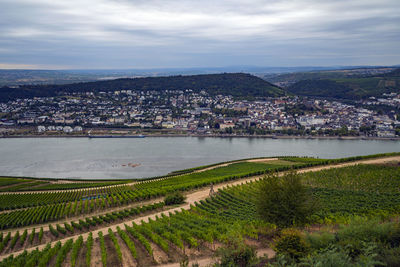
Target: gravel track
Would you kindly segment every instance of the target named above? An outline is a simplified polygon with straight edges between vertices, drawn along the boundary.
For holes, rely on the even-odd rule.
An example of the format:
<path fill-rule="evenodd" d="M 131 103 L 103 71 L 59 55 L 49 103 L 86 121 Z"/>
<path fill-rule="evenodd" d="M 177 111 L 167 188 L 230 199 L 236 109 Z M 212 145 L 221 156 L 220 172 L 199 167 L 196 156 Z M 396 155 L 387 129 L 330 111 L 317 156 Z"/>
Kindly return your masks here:
<path fill-rule="evenodd" d="M 142 221 L 146 222 L 150 219 L 154 220 L 156 216 L 160 217 L 162 213 L 169 216 L 169 212 L 181 211 L 181 209 L 188 210 L 190 209 L 190 205 L 206 198 L 209 196 L 209 188 L 203 188 L 203 189 L 187 194 L 186 203 L 166 211 L 156 213 L 136 218 L 137 219 L 130 219 L 124 222 L 105 227 L 92 231 L 93 237 L 95 239 L 97 238 L 100 231 L 106 234 L 110 227 L 115 233 L 118 226 L 124 229 L 124 224 L 131 224 L 132 221 L 139 225 L 143 222 Z M 400 161 L 400 156 L 393 157 L 389 157 L 363 160 L 332 165 L 327 165 L 297 170 L 298 173 L 302 173 L 342 167 L 353 166 L 361 163 L 364 164 L 378 164 L 396 161 Z M 214 190 L 222 189 L 228 185 L 232 186 L 252 181 L 256 181 L 263 177 L 263 175 L 246 178 L 214 185 Z M 59 240 L 63 244 L 71 238 L 75 241 L 81 234 L 84 240 L 86 240 L 90 232 L 85 233 L 66 237 L 65 238 L 51 242 L 52 247 Z M 22 253 L 24 250 L 18 251 L 0 256 L 0 261 L 12 254 L 16 256 Z M 38 248 L 40 250 L 44 248 L 47 244 L 44 244 L 26 249 L 28 253 Z M 286 172 L 282 172 L 278 175 L 284 175 Z"/>

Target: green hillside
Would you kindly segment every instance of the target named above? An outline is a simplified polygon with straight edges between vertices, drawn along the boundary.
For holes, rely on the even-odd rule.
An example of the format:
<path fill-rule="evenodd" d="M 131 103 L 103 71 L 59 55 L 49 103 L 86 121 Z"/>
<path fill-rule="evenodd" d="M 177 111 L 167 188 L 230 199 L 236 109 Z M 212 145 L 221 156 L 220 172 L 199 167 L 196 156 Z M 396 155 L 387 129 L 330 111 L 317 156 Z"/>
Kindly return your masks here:
<path fill-rule="evenodd" d="M 313 80 L 310 79 L 297 82 L 287 88 L 289 92 L 297 95 L 323 97 L 328 97 L 344 99 L 350 99 L 352 100 L 374 96 L 377 97 L 381 96 L 383 93 L 400 92 L 400 70 L 397 69 L 389 73 L 378 76 L 363 77 L 351 78 L 352 77 L 344 78 L 337 78 Z"/>
<path fill-rule="evenodd" d="M 196 75 L 188 76 L 150 77 L 144 78 L 124 79 L 70 84 L 62 85 L 28 85 L 17 88 L 4 87 L 0 89 L 0 102 L 11 100 L 18 98 L 25 98 L 45 96 L 55 96 L 59 94 L 71 92 L 85 92 L 90 91 L 94 92 L 103 91 L 128 90 L 146 91 L 153 90 L 157 91 L 170 90 L 185 90 L 190 89 L 196 92 L 205 91 L 211 95 L 232 95 L 233 97 L 251 99 L 251 98 L 279 96 L 284 95 L 284 91 L 278 87 L 253 75 L 241 73 L 225 73 L 221 74 Z"/>

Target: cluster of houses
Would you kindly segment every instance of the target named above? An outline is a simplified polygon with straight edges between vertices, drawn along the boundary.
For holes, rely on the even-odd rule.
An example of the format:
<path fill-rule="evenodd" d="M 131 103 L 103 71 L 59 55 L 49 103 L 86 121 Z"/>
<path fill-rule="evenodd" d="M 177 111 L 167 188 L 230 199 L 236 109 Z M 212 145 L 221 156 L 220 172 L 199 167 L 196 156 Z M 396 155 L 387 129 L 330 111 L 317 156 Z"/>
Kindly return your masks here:
<path fill-rule="evenodd" d="M 400 107 L 400 96 L 396 94 L 387 94 L 381 99 L 370 99 L 362 107 L 358 107 L 334 101 L 295 97 L 270 98 L 253 101 L 235 99 L 231 96 L 216 95 L 212 96 L 203 91 L 197 93 L 190 90 L 142 91 L 126 90 L 117 90 L 110 92 L 96 92 L 75 93 L 58 97 L 38 97 L 31 99 L 21 99 L 0 104 L 0 113 L 8 115 L 0 118 L 0 126 L 36 126 L 39 133 L 50 132 L 62 132 L 67 133 L 82 132 L 82 127 L 88 128 L 99 127 L 116 127 L 166 129 L 204 133 L 229 132 L 238 132 L 245 134 L 251 129 L 261 129 L 271 131 L 279 131 L 303 129 L 320 132 L 340 129 L 345 127 L 349 130 L 372 136 L 391 137 L 395 136 L 396 128 L 400 126 L 395 113 L 379 114 L 371 109 L 364 108 L 368 104 L 373 105 L 384 100 L 392 106 Z M 374 129 L 363 133 L 364 128 Z"/>
<path fill-rule="evenodd" d="M 38 133 L 51 132 L 58 132 L 71 133 L 75 132 L 77 133 L 81 133 L 83 130 L 84 129 L 80 126 L 76 126 L 72 128 L 71 126 L 52 126 L 54 125 L 46 126 L 40 125 L 38 126 L 37 127 L 37 131 Z"/>

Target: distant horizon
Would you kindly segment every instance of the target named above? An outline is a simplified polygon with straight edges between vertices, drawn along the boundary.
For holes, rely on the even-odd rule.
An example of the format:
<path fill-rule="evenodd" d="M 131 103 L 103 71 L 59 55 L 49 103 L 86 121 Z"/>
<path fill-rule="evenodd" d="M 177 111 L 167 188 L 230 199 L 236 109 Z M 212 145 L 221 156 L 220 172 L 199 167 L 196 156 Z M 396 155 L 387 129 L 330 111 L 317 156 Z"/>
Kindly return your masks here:
<path fill-rule="evenodd" d="M 208 69 L 212 70 L 216 70 L 220 69 L 222 72 L 224 69 L 235 68 L 241 68 L 248 69 L 252 68 L 257 69 L 271 69 L 275 68 L 290 69 L 302 68 L 329 69 L 346 69 L 379 68 L 379 67 L 386 68 L 395 68 L 400 67 L 400 64 L 396 64 L 392 65 L 305 65 L 283 66 L 278 65 L 274 66 L 252 65 L 244 65 L 220 66 L 180 67 L 147 67 L 141 68 L 137 67 L 117 68 L 57 68 L 4 68 L 0 66 L 0 70 L 19 71 L 19 70 L 36 71 L 141 71 L 164 70 L 204 70 Z"/>

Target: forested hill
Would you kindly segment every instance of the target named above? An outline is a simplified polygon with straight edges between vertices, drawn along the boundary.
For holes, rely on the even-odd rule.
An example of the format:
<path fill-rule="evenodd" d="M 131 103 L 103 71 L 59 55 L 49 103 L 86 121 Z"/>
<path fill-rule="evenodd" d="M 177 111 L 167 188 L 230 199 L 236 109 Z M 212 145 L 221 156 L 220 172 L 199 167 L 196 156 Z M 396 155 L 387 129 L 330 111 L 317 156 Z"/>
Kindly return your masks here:
<path fill-rule="evenodd" d="M 389 93 L 393 92 L 400 93 L 400 69 L 397 69 L 391 72 L 377 76 L 345 78 L 310 80 L 302 80 L 290 86 L 287 90 L 291 93 L 297 95 L 321 97 L 327 97 L 353 100 L 370 97 L 371 96 L 379 97 L 384 93 Z"/>
<path fill-rule="evenodd" d="M 238 73 L 226 73 L 222 74 L 215 74 L 184 76 L 156 77 L 125 79 L 121 79 L 61 85 L 27 85 L 16 88 L 4 87 L 0 88 L 0 101 L 3 102 L 19 98 L 25 98 L 49 96 L 54 96 L 69 92 L 105 91 L 126 90 L 154 90 L 158 91 L 165 90 L 183 90 L 190 89 L 196 92 L 205 91 L 211 95 L 231 95 L 237 98 L 251 99 L 259 97 L 268 97 L 284 95 L 284 91 L 280 88 L 275 86 L 270 83 L 250 74 Z"/>

